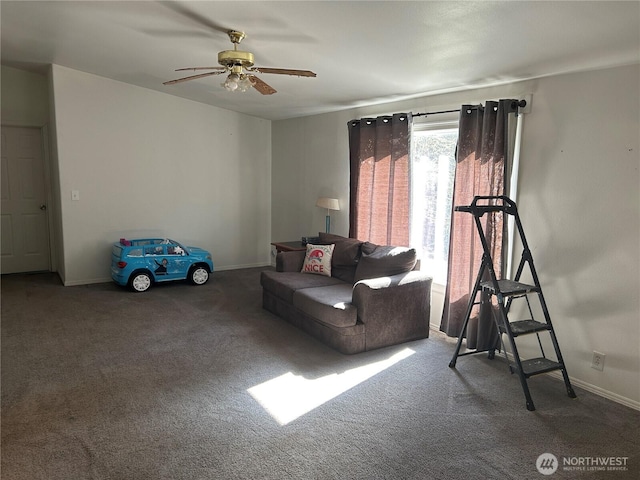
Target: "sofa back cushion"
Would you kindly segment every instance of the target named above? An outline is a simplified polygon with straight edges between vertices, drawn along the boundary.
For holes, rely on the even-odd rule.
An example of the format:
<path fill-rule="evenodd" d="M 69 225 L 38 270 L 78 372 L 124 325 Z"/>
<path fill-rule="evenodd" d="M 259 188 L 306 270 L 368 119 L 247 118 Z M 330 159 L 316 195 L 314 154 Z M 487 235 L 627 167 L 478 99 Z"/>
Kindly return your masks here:
<path fill-rule="evenodd" d="M 406 247 L 380 246 L 366 242 L 362 246 L 362 254 L 357 266 L 354 278 L 354 283 L 361 280 L 366 279 L 390 276 L 408 272 L 414 269 L 417 261 L 417 254 L 415 249 Z"/>
<path fill-rule="evenodd" d="M 355 272 L 361 253 L 361 246 L 363 242 L 359 240 L 338 235 L 323 232 L 319 232 L 320 243 L 325 244 L 334 244 L 335 246 L 332 258 L 332 276 L 348 283 L 354 283 Z"/>

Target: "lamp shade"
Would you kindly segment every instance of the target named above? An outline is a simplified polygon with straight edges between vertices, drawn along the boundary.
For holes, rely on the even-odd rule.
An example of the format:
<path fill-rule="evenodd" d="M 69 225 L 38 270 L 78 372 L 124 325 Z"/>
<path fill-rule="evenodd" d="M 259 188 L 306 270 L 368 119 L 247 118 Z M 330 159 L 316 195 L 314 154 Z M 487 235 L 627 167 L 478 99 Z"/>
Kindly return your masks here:
<path fill-rule="evenodd" d="M 326 197 L 322 197 L 317 199 L 316 206 L 318 207 L 325 208 L 329 210 L 340 210 L 339 203 L 338 199 L 330 198 Z"/>

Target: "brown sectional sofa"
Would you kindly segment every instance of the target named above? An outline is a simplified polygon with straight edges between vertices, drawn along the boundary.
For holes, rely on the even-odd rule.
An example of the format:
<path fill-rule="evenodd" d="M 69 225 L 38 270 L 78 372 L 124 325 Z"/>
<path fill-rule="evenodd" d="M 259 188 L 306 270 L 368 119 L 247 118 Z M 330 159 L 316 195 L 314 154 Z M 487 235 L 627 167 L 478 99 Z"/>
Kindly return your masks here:
<path fill-rule="evenodd" d="M 326 276 L 301 272 L 306 252 L 302 251 L 280 252 L 276 258 L 276 270 L 262 271 L 261 284 L 263 288 L 263 308 L 304 330 L 324 343 L 345 354 L 351 354 L 428 337 L 432 277 L 414 269 L 417 263 L 415 250 L 398 247 L 382 246 L 334 235 L 320 233 L 320 243 L 335 245 L 331 262 L 331 276 Z"/>

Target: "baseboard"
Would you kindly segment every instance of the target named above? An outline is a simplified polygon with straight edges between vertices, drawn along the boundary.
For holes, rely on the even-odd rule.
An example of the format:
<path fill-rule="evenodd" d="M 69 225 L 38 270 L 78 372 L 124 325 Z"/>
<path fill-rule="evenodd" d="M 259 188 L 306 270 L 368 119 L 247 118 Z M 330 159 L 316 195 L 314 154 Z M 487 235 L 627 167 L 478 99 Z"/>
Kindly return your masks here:
<path fill-rule="evenodd" d="M 249 268 L 266 267 L 271 266 L 271 262 L 258 262 L 260 263 L 247 264 L 233 265 L 229 265 L 221 267 L 215 267 L 214 272 L 217 271 L 233 270 Z"/>
<path fill-rule="evenodd" d="M 628 398 L 606 390 L 591 384 L 575 378 L 570 378 L 571 384 L 578 387 L 605 398 L 633 409 L 640 411 L 640 402 Z M 546 374 L 563 381 L 562 374 L 558 371 L 553 371 Z"/>
<path fill-rule="evenodd" d="M 112 282 L 112 281 L 111 277 L 107 277 L 105 278 L 100 278 L 83 280 L 69 281 L 63 281 L 63 285 L 66 286 L 79 286 L 91 284 L 104 283 Z"/>

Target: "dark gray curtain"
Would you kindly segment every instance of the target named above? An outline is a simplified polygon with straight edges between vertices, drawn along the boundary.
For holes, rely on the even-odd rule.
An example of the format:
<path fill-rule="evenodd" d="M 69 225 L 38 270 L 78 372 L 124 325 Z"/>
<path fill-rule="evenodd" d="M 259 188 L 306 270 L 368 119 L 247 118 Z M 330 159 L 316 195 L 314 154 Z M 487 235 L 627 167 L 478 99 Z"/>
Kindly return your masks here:
<path fill-rule="evenodd" d="M 491 196 L 504 195 L 509 140 L 508 135 L 509 114 L 517 111 L 513 100 L 488 101 L 484 106 L 462 105 L 460 116 L 453 201 L 454 206 L 469 205 L 476 195 Z M 463 212 L 453 212 L 451 226 L 447 282 L 443 314 L 440 329 L 450 336 L 459 336 L 475 281 L 480 267 L 483 251 L 473 215 Z M 485 298 L 480 306 L 474 306 L 466 333 L 468 349 L 486 350 L 499 347 L 499 339 L 492 315 L 492 305 Z M 486 214 L 482 217 L 483 226 L 498 279 L 502 276 L 502 252 L 505 224 L 502 213 Z"/>
<path fill-rule="evenodd" d="M 411 114 L 399 113 L 391 116 L 353 120 L 348 123 L 350 160 L 350 191 L 349 236 L 379 244 L 388 245 L 409 246 L 410 196 L 410 162 Z"/>

